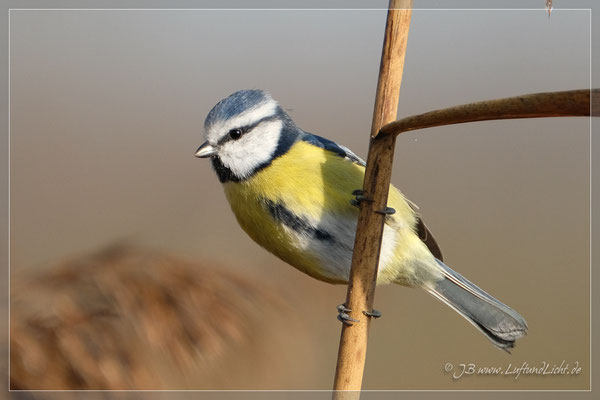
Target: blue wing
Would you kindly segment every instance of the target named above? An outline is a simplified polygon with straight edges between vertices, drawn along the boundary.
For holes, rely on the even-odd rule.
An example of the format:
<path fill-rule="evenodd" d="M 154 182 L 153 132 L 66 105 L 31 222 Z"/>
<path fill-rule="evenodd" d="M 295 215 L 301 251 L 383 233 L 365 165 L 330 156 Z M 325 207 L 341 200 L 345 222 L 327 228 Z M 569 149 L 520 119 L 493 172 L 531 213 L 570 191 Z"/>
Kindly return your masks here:
<path fill-rule="evenodd" d="M 349 149 L 330 140 L 317 135 L 312 134 L 305 132 L 299 139 L 303 141 L 332 152 L 354 163 L 364 167 L 366 164 L 364 160 L 359 157 Z"/>

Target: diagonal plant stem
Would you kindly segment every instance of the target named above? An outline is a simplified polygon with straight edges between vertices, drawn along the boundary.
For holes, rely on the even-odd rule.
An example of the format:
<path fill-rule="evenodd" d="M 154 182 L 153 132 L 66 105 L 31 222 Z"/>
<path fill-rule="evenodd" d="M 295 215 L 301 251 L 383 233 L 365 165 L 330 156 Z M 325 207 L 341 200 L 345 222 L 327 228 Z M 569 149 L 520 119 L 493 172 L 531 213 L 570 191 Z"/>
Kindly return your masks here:
<path fill-rule="evenodd" d="M 583 89 L 579 90 L 530 94 L 506 98 L 471 103 L 433 111 L 404 118 L 387 124 L 379 131 L 378 136 L 395 136 L 403 132 L 420 129 L 453 124 L 491 120 L 527 118 L 560 117 L 589 116 L 600 116 L 600 89 Z"/>

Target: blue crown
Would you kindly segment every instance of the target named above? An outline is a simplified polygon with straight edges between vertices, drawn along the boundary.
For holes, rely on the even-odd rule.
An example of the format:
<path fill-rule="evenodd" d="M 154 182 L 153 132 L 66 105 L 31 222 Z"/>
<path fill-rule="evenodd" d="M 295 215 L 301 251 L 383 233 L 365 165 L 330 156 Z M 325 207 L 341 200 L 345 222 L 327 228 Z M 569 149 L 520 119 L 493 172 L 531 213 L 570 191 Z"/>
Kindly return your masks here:
<path fill-rule="evenodd" d="M 240 114 L 249 109 L 268 102 L 272 100 L 271 96 L 266 92 L 262 90 L 241 90 L 234 93 L 217 103 L 208 114 L 205 121 L 205 129 L 218 122 L 226 121 Z"/>

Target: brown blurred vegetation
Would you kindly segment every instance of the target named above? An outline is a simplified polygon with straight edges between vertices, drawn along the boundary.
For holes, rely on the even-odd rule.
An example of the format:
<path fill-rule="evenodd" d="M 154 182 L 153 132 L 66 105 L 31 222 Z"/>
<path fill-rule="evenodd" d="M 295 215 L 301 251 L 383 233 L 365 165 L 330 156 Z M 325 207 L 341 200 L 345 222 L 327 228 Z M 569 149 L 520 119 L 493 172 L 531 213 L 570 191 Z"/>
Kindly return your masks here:
<path fill-rule="evenodd" d="M 300 370 L 291 373 L 296 358 L 301 356 L 304 362 L 310 359 L 308 336 L 298 321 L 291 318 L 282 319 L 291 311 L 284 298 L 265 287 L 218 266 L 186 261 L 150 250 L 118 244 L 93 255 L 77 258 L 39 272 L 25 272 L 11 281 L 10 356 L 10 387 L 14 389 L 228 389 L 275 388 L 292 384 L 286 377 L 302 377 Z"/>

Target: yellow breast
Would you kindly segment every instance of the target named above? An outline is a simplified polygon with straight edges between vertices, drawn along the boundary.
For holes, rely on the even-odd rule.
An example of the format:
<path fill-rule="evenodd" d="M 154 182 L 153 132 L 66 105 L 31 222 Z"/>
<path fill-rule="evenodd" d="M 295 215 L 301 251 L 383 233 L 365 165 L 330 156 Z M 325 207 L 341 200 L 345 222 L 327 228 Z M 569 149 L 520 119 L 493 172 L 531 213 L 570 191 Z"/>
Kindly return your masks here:
<path fill-rule="evenodd" d="M 349 262 L 358 209 L 350 204 L 353 190 L 362 188 L 364 168 L 333 153 L 301 141 L 295 144 L 285 155 L 274 159 L 268 167 L 264 168 L 245 181 L 224 183 L 224 189 L 233 211 L 240 225 L 251 238 L 263 247 L 296 268 L 318 279 L 333 283 L 345 283 L 350 266 Z M 337 218 L 354 221 L 354 227 L 348 228 L 346 234 L 351 236 L 348 246 L 348 264 L 345 271 L 333 270 L 322 262 L 323 258 L 311 251 L 309 246 L 304 244 L 281 223 L 275 220 L 264 205 L 265 200 L 284 205 L 297 216 L 319 222 L 325 215 L 329 220 Z M 388 255 L 386 259 L 390 269 L 380 265 L 379 282 L 395 281 L 402 273 L 401 269 L 410 269 L 410 265 L 402 266 L 412 256 L 405 254 L 407 249 L 415 245 L 412 230 L 416 220 L 414 213 L 397 189 L 390 186 L 389 205 L 397 210 L 393 220 L 402 222 L 391 228 L 394 232 L 388 236 Z M 386 250 L 386 242 L 382 249 Z"/>

